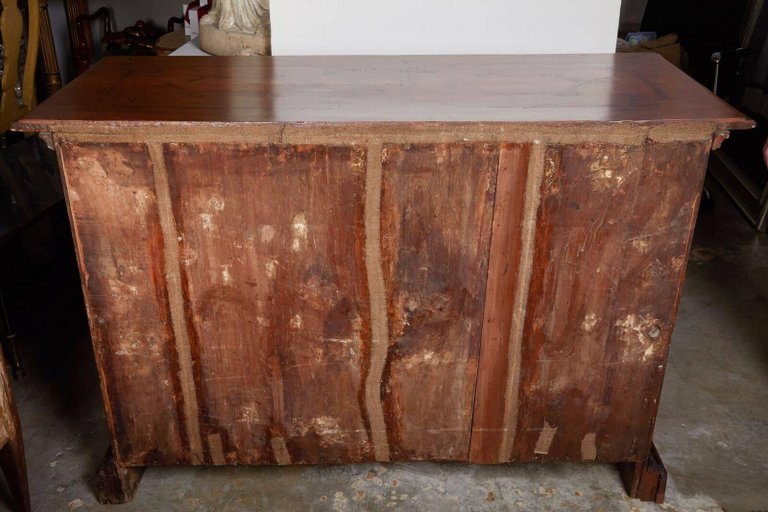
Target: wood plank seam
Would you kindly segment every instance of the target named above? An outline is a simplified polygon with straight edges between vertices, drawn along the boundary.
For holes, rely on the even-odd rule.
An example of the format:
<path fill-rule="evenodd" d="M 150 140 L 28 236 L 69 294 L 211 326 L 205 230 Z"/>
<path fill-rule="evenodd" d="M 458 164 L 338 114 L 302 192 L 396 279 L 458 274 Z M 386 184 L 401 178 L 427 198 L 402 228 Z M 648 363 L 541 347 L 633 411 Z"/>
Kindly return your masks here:
<path fill-rule="evenodd" d="M 389 332 L 381 247 L 381 204 L 382 182 L 382 157 L 383 145 L 381 141 L 369 141 L 367 152 L 365 215 L 365 258 L 369 292 L 371 319 L 371 349 L 370 364 L 365 383 L 366 408 L 368 413 L 375 458 L 379 461 L 388 461 L 390 458 L 383 404 L 381 397 L 381 381 L 387 357 L 389 341 Z"/>
<path fill-rule="evenodd" d="M 494 291 L 494 287 L 507 285 L 495 276 L 491 277 L 494 271 L 494 254 L 495 240 L 500 237 L 497 228 L 506 224 L 501 220 L 497 220 L 497 216 L 504 210 L 504 205 L 500 203 L 509 199 L 505 194 L 504 181 L 505 177 L 502 173 L 503 159 L 505 144 L 501 143 L 499 147 L 499 154 L 495 171 L 495 186 L 493 203 L 490 214 L 491 222 L 491 237 L 489 241 L 489 258 L 488 265 L 484 279 L 486 283 L 485 302 L 481 319 L 482 328 L 480 349 L 478 355 L 478 367 L 475 377 L 475 383 L 473 388 L 471 409 L 468 453 L 470 462 L 474 462 L 473 447 L 480 453 L 485 442 L 482 436 L 476 436 L 474 432 L 485 432 L 491 429 L 474 426 L 478 416 L 478 393 L 482 393 L 480 381 L 483 370 L 484 350 L 489 349 L 486 339 L 486 329 L 491 321 L 488 317 L 493 316 L 493 322 L 497 321 L 499 314 L 498 310 L 494 310 L 492 316 L 489 312 L 488 307 L 489 303 L 496 303 Z M 516 171 L 516 169 L 509 169 L 507 173 Z"/>
<path fill-rule="evenodd" d="M 179 359 L 179 378 L 181 385 L 185 424 L 190 446 L 190 452 L 193 464 L 204 464 L 204 458 L 198 413 L 198 401 L 194 382 L 193 367 L 189 336 L 184 311 L 184 300 L 181 282 L 181 272 L 179 256 L 178 237 L 171 201 L 169 184 L 162 145 L 158 143 L 147 144 L 154 175 L 156 199 L 164 246 L 164 259 L 168 293 L 169 307 L 176 347 Z"/>
<path fill-rule="evenodd" d="M 521 228 L 522 246 L 515 296 L 512 321 L 509 334 L 508 365 L 507 381 L 505 387 L 505 408 L 502 437 L 498 457 L 499 461 L 510 461 L 518 420 L 521 354 L 523 342 L 523 330 L 534 255 L 535 230 L 544 171 L 546 143 L 537 138 L 532 144 L 528 168 L 528 176 L 526 181 L 524 215 Z"/>

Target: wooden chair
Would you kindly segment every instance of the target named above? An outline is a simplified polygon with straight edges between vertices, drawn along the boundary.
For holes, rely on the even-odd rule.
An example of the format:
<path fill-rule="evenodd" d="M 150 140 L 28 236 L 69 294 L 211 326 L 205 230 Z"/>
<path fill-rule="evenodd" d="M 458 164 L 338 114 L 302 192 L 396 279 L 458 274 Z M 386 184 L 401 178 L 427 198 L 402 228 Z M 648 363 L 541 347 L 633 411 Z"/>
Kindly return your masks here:
<path fill-rule="evenodd" d="M 118 32 L 113 32 L 110 12 L 108 8 L 102 7 L 92 14 L 79 14 L 76 19 L 76 25 L 78 45 L 75 51 L 76 70 L 79 75 L 90 67 L 96 50 L 91 31 L 91 22 L 102 21 L 102 41 L 106 46 L 106 53 L 116 55 L 154 55 L 154 44 L 160 34 L 157 30 L 140 19 L 136 24 Z"/>
<path fill-rule="evenodd" d="M 4 356 L 0 350 L 0 464 L 13 497 L 17 510 L 26 512 L 30 511 L 30 498 L 28 486 L 24 449 L 18 413 L 12 395 Z"/>
<path fill-rule="evenodd" d="M 40 24 L 39 0 L 27 0 L 27 29 L 25 35 L 24 24 L 24 16 L 19 8 L 16 0 L 1 0 L 2 6 L 0 13 L 0 30 L 3 42 L 2 63 L 2 70 L 0 106 L 0 134 L 4 134 L 12 122 L 31 110 L 35 103 L 35 73 L 39 46 Z M 23 40 L 26 44 L 26 53 L 22 55 Z"/>
<path fill-rule="evenodd" d="M 0 134 L 4 134 L 13 122 L 30 110 L 35 105 L 35 73 L 39 47 L 40 25 L 40 13 L 38 0 L 28 0 L 26 12 L 26 31 L 24 13 L 19 9 L 17 0 L 1 0 L 0 27 L 3 42 L 2 63 L 2 77 L 0 81 Z M 30 511 L 30 502 L 22 437 L 18 415 L 12 395 L 4 356 L 0 349 L 0 466 L 4 473 L 18 510 Z"/>

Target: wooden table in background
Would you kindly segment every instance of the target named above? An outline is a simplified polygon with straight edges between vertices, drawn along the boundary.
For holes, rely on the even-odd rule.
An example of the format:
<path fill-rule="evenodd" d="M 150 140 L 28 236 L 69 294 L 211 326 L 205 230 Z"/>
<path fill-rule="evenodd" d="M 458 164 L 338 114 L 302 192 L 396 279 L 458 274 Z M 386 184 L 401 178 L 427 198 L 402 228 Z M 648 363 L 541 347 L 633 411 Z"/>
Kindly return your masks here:
<path fill-rule="evenodd" d="M 106 59 L 17 124 L 17 130 L 39 131 L 56 148 L 62 167 L 97 361 L 113 443 L 100 472 L 101 499 L 111 503 L 129 500 L 145 466 L 178 464 L 277 464 L 444 460 L 490 463 L 563 460 L 619 462 L 630 495 L 647 500 L 663 500 L 665 474 L 652 443 L 654 421 L 708 154 L 730 131 L 754 125 L 657 55 L 578 56 L 119 58 Z"/>

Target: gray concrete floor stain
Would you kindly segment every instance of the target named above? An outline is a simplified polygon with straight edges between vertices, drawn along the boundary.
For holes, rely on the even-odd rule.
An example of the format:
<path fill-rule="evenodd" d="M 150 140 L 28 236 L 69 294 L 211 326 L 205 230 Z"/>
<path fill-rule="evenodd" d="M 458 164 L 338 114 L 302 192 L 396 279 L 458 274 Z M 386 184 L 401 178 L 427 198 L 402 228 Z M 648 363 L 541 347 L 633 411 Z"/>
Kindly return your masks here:
<path fill-rule="evenodd" d="M 715 214 L 700 217 L 673 341 L 655 435 L 656 443 L 670 473 L 666 504 L 659 506 L 627 498 L 614 466 L 602 464 L 516 464 L 501 466 L 475 466 L 451 463 L 406 463 L 292 467 L 148 468 L 133 502 L 122 506 L 99 506 L 92 492 L 92 478 L 108 442 L 92 355 L 82 316 L 58 304 L 44 320 L 31 321 L 25 326 L 28 343 L 22 353 L 29 375 L 15 386 L 26 444 L 33 508 L 39 511 L 305 511 L 598 511 L 667 511 L 768 510 L 768 240 L 768 236 L 753 232 L 727 199 L 718 194 Z M 0 497 L 0 510 L 8 510 L 7 490 Z M 50 303 L 60 300 L 54 293 Z"/>

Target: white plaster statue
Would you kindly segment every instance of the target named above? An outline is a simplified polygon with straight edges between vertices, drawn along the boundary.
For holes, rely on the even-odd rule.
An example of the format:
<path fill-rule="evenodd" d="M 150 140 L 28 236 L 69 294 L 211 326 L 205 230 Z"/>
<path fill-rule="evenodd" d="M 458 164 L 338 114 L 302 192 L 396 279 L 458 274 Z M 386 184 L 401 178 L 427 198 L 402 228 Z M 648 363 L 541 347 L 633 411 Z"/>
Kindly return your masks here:
<path fill-rule="evenodd" d="M 216 24 L 220 30 L 229 31 L 236 31 L 248 33 L 257 33 L 261 28 L 265 19 L 268 23 L 269 0 L 217 0 L 214 7 L 207 15 L 211 17 L 210 23 Z"/>
<path fill-rule="evenodd" d="M 201 47 L 204 51 L 217 55 L 270 55 L 270 39 L 269 0 L 217 0 L 213 9 L 200 21 L 200 39 Z"/>

